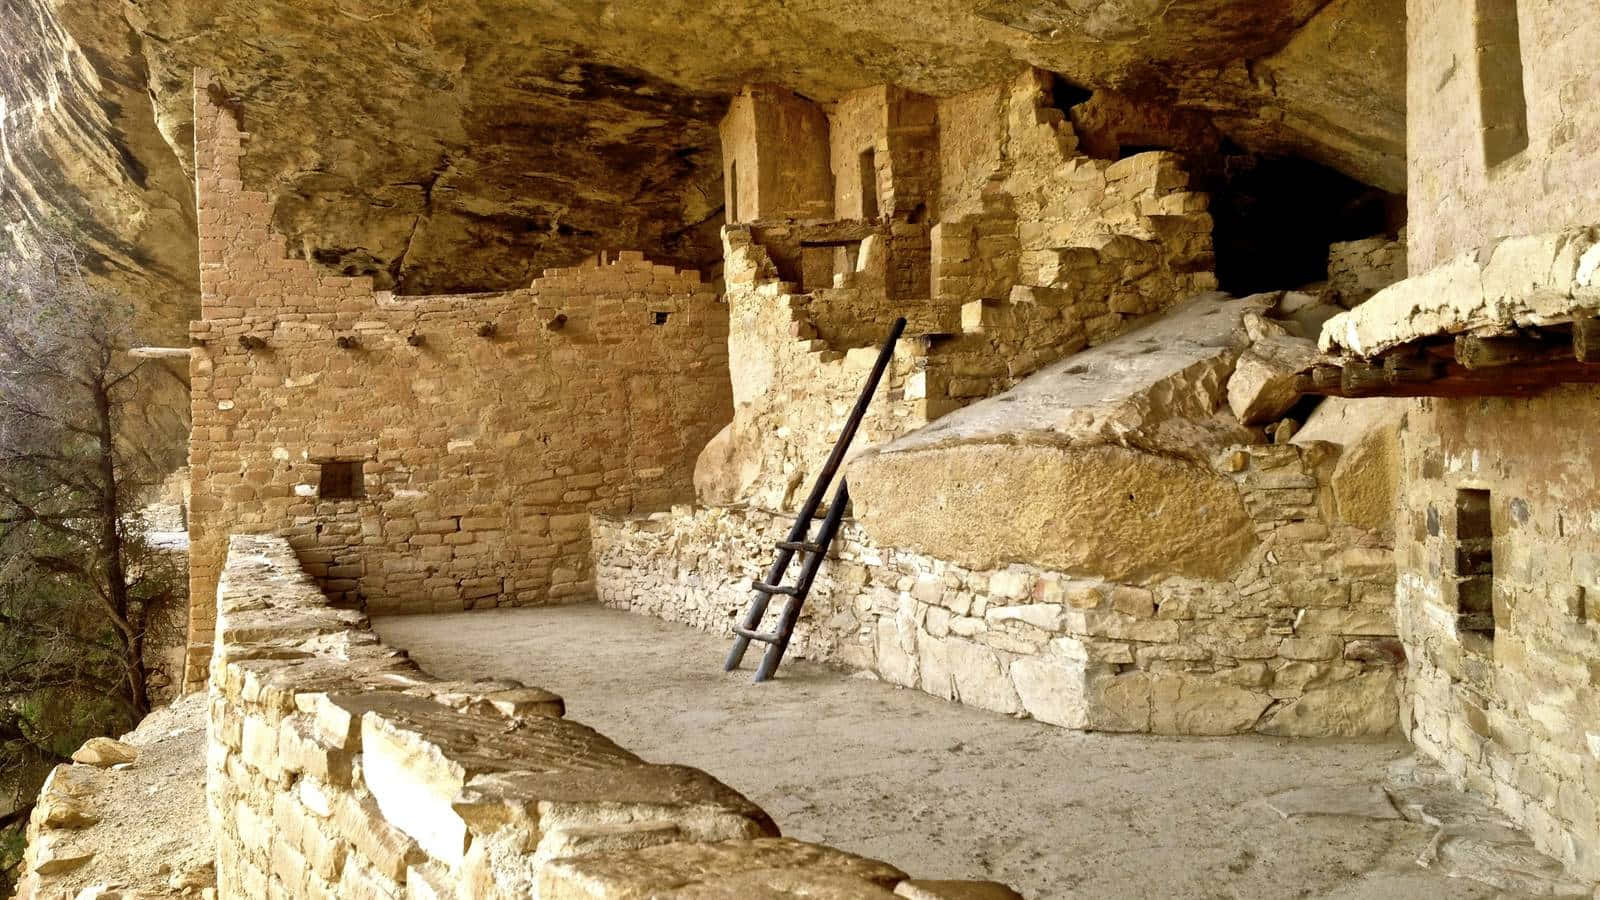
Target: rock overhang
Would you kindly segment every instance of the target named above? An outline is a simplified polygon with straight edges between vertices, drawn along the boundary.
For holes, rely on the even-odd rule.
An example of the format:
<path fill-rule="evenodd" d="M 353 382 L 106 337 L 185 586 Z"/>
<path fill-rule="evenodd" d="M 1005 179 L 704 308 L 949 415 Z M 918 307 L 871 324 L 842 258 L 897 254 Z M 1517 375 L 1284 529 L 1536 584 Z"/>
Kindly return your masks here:
<path fill-rule="evenodd" d="M 18 24 L 74 67 L 73 90 L 51 94 L 38 78 L 0 77 L 11 110 L 56 107 L 59 121 L 38 120 L 59 134 L 74 119 L 101 123 L 68 140 L 38 135 L 67 173 L 101 161 L 123 174 L 105 183 L 73 185 L 99 201 L 83 209 L 37 182 L 49 171 L 21 172 L 20 203 L 115 227 L 187 209 L 190 223 L 167 222 L 162 234 L 192 234 L 192 198 L 177 180 L 190 165 L 192 71 L 215 70 L 258 134 L 245 168 L 246 181 L 273 194 L 275 220 L 294 246 L 330 268 L 391 280 L 407 294 L 511 286 L 538 270 L 604 247 L 642 246 L 671 261 L 714 267 L 720 199 L 715 122 L 741 83 L 776 80 L 824 102 L 866 85 L 888 83 L 946 97 L 1036 65 L 1081 83 L 1215 115 L 1219 126 L 1252 150 L 1301 153 L 1393 191 L 1403 188 L 1403 15 L 1367 0 L 1188 0 L 1175 4 L 908 3 L 903 0 L 846 0 L 800 11 L 749 1 L 713 9 L 679 2 L 600 5 L 467 3 L 402 12 L 376 0 L 336 3 L 158 0 L 121 10 L 81 3 L 22 5 Z M 126 258 L 135 267 L 156 234 L 136 229 Z M 187 241 L 158 242 L 153 265 L 182 273 L 165 247 Z M 102 103 L 94 84 L 120 92 Z"/>

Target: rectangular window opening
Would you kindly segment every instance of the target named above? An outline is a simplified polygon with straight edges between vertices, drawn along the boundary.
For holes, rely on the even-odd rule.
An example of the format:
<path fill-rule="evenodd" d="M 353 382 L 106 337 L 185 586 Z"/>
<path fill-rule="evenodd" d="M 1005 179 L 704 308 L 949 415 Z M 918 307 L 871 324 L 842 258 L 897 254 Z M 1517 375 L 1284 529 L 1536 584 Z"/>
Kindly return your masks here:
<path fill-rule="evenodd" d="M 356 499 L 364 496 L 364 485 L 361 461 L 337 460 L 328 460 L 320 463 L 318 495 L 320 499 L 337 500 Z"/>
<path fill-rule="evenodd" d="M 861 152 L 859 160 L 860 165 L 862 218 L 868 220 L 878 219 L 879 214 L 878 179 L 874 148 L 869 148 Z"/>
<path fill-rule="evenodd" d="M 727 218 L 728 223 L 736 223 L 740 221 L 739 215 L 738 174 L 737 161 L 730 161 L 728 178 L 729 184 Z"/>
<path fill-rule="evenodd" d="M 1456 492 L 1457 521 L 1456 574 L 1458 581 L 1458 630 L 1492 637 L 1495 631 L 1493 574 L 1494 570 L 1491 495 L 1488 490 L 1463 489 Z"/>
<path fill-rule="evenodd" d="M 1517 0 L 1476 0 L 1474 28 L 1479 81 L 1478 86 L 1483 135 L 1482 140 L 1486 166 L 1491 170 L 1521 153 L 1529 146 L 1528 110 L 1524 82 Z"/>

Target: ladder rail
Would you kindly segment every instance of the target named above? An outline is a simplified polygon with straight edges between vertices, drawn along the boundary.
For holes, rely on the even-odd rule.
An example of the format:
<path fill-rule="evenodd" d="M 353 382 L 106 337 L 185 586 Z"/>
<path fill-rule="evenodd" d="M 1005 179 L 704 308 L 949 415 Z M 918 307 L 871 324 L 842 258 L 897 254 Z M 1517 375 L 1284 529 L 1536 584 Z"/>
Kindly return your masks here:
<path fill-rule="evenodd" d="M 814 517 L 838 470 L 893 356 L 893 351 L 907 324 L 905 317 L 898 317 L 881 347 L 877 359 L 840 435 L 822 468 L 785 541 L 780 543 L 777 555 L 764 580 L 767 585 L 779 585 L 797 551 L 782 544 L 796 545 L 805 543 Z M 741 624 L 742 631 L 755 633 L 766 613 L 772 594 L 757 592 Z M 750 637 L 736 632 L 733 644 L 724 662 L 724 671 L 731 671 L 739 667 L 750 643 Z M 819 564 L 823 554 L 811 554 Z M 819 540 L 818 544 L 826 551 L 827 543 Z M 805 596 L 802 591 L 796 602 Z"/>
<path fill-rule="evenodd" d="M 776 640 L 770 643 L 754 678 L 757 683 L 770 679 L 777 669 L 786 651 L 804 601 L 823 562 L 825 554 L 819 553 L 808 556 L 797 584 L 797 595 L 785 605 L 779 624 L 775 630 Z M 842 523 L 843 512 L 849 501 L 847 482 L 841 480 L 817 538 L 817 543 L 825 548 L 830 545 Z"/>

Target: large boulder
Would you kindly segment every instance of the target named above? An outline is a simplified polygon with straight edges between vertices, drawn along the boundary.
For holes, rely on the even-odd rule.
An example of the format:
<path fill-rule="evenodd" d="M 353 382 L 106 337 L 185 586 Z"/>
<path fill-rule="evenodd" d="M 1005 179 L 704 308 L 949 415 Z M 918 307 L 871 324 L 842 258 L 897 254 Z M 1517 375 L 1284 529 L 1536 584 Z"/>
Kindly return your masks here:
<path fill-rule="evenodd" d="M 1238 420 L 1244 425 L 1259 425 L 1275 420 L 1287 412 L 1302 397 L 1296 387 L 1297 375 L 1317 362 L 1319 355 L 1314 341 L 1292 335 L 1285 326 L 1261 316 L 1250 315 L 1245 320 L 1247 334 L 1252 338 L 1251 346 L 1240 355 L 1228 383 L 1228 404 Z"/>
<path fill-rule="evenodd" d="M 1249 338 L 1242 324 L 1245 315 L 1264 311 L 1271 300 L 1208 295 L 1186 302 L 1151 324 L 1041 370 L 1009 392 L 972 405 L 857 459 L 848 474 L 857 517 L 875 540 L 885 545 L 911 548 L 981 570 L 1015 561 L 1118 581 L 1139 581 L 1167 574 L 1227 578 L 1257 541 L 1235 485 L 1205 463 L 1212 452 L 1253 438 L 1224 407 L 1224 386 Z"/>
<path fill-rule="evenodd" d="M 1404 398 L 1328 398 L 1321 403 L 1291 440 L 1295 445 L 1306 446 L 1321 442 L 1337 445 L 1340 449 L 1329 478 L 1337 520 L 1383 535 L 1392 535 L 1399 493 L 1399 430 L 1406 413 L 1414 401 Z"/>

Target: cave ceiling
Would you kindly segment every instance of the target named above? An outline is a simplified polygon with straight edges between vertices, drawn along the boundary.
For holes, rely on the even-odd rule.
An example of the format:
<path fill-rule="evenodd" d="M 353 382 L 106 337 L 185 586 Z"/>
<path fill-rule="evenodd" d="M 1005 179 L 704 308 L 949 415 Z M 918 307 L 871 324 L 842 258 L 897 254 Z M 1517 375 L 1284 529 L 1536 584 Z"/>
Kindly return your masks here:
<path fill-rule="evenodd" d="M 969 89 L 1037 64 L 1078 84 L 1203 112 L 1243 148 L 1307 157 L 1389 191 L 1404 189 L 1404 0 L 649 0 L 642 2 L 515 0 L 0 0 L 0 28 L 17 38 L 0 71 L 6 143 L 0 211 L 9 220 L 68 220 L 91 238 L 108 265 L 164 304 L 156 319 L 185 319 L 194 306 L 194 224 L 190 159 L 192 71 L 206 68 L 239 104 L 250 139 L 243 168 L 247 186 L 269 191 L 288 251 L 410 293 L 504 288 L 600 248 L 640 248 L 659 260 L 714 266 L 722 195 L 716 125 L 732 92 L 744 81 L 778 82 L 823 102 L 857 87 L 888 81 L 941 96 Z"/>

